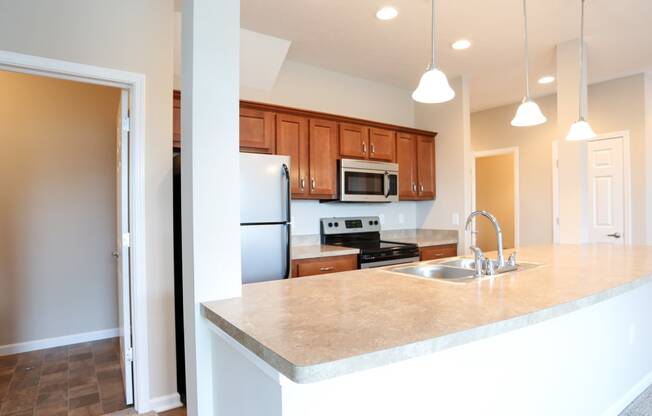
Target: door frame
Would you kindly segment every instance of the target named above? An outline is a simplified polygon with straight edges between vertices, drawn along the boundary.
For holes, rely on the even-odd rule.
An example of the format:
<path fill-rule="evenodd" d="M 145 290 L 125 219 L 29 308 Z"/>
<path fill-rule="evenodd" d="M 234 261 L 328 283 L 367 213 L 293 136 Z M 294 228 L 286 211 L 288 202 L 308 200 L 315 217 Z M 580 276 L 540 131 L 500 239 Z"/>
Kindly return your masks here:
<path fill-rule="evenodd" d="M 151 411 L 150 396 L 147 302 L 146 246 L 145 219 L 145 95 L 146 77 L 142 74 L 54 59 L 0 50 L 0 70 L 75 81 L 84 83 L 114 87 L 129 90 L 130 119 L 129 164 L 129 179 L 130 197 L 129 204 L 130 230 L 130 253 L 131 297 L 134 381 L 134 409 L 140 413 Z"/>
<path fill-rule="evenodd" d="M 631 155 L 630 130 L 623 130 L 597 135 L 594 139 L 586 141 L 580 144 L 586 147 L 588 142 L 613 139 L 621 138 L 623 141 L 623 157 L 624 203 L 623 207 L 624 213 L 624 242 L 627 246 L 632 244 L 632 203 L 631 199 L 632 195 L 631 180 Z M 559 244 L 559 223 L 557 220 L 559 217 L 559 191 L 558 160 L 558 141 L 552 141 L 552 166 L 553 170 L 552 179 L 552 187 L 553 193 L 552 198 L 553 210 L 553 243 Z M 588 189 L 584 189 L 583 193 L 588 196 Z M 588 171 L 581 173 L 586 176 Z"/>
<path fill-rule="evenodd" d="M 471 169 L 471 211 L 476 211 L 476 159 L 484 157 L 496 156 L 508 154 L 513 154 L 514 160 L 513 168 L 514 172 L 514 249 L 518 249 L 520 246 L 520 176 L 519 147 L 516 146 L 510 147 L 479 151 L 474 151 L 472 155 L 473 157 Z"/>

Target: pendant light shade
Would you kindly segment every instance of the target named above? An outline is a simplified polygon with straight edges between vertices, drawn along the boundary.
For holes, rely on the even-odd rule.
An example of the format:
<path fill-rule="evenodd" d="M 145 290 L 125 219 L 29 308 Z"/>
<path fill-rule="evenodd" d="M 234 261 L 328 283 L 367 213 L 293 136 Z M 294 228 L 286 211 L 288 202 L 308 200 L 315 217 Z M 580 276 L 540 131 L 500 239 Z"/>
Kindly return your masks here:
<path fill-rule="evenodd" d="M 515 116 L 511 122 L 511 125 L 517 127 L 521 127 L 539 125 L 544 123 L 548 120 L 543 114 L 539 106 L 532 100 L 526 97 L 518 108 Z"/>
<path fill-rule="evenodd" d="M 578 120 L 572 124 L 566 138 L 567 141 L 576 141 L 589 140 L 594 138 L 597 136 L 589 124 L 584 118 L 583 95 L 583 89 L 585 85 L 584 72 L 584 0 L 581 0 L 581 21 L 580 28 L 581 32 L 580 37 L 580 71 L 579 94 L 578 98 L 579 102 L 578 111 Z"/>
<path fill-rule="evenodd" d="M 423 75 L 416 89 L 412 95 L 413 100 L 423 103 L 429 104 L 446 102 L 452 100 L 455 96 L 455 92 L 451 87 L 445 74 L 436 67 L 436 40 L 435 36 L 436 32 L 435 23 L 436 23 L 435 14 L 435 0 L 432 0 L 432 29 L 431 36 L 432 48 L 431 61 L 426 72 Z"/>
<path fill-rule="evenodd" d="M 433 67 L 423 74 L 416 90 L 413 92 L 412 97 L 415 101 L 429 104 L 446 102 L 452 100 L 455 96 L 455 92 L 450 86 L 446 76 L 443 72 L 438 69 Z"/>
<path fill-rule="evenodd" d="M 588 140 L 592 139 L 596 137 L 596 133 L 592 129 L 588 122 L 587 123 L 584 119 L 580 119 L 571 125 L 570 129 L 566 138 L 566 140 L 571 141 L 577 141 Z"/>
<path fill-rule="evenodd" d="M 523 0 L 524 30 L 524 45 L 526 93 L 521 104 L 518 108 L 514 118 L 511 122 L 511 126 L 520 127 L 532 126 L 545 123 L 547 119 L 543 114 L 540 108 L 530 97 L 529 76 L 528 38 L 527 9 L 527 0 Z"/>

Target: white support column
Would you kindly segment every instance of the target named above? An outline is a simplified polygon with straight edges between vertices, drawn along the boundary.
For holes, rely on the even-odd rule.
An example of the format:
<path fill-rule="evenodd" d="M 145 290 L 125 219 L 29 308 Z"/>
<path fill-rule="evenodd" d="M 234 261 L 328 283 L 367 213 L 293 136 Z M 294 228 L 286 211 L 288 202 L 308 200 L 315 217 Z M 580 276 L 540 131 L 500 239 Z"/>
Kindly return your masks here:
<path fill-rule="evenodd" d="M 200 314 L 199 304 L 204 301 L 241 296 L 239 204 L 239 67 L 240 0 L 183 0 L 182 20 L 182 184 L 184 307 L 188 415 L 213 415 L 213 390 L 211 362 L 211 339 L 207 324 Z"/>
<path fill-rule="evenodd" d="M 580 91 L 580 67 L 579 62 L 580 40 L 572 40 L 567 42 L 557 45 L 557 108 L 559 151 L 559 178 L 563 178 L 559 183 L 559 206 L 560 232 L 559 239 L 560 243 L 580 243 L 588 241 L 588 225 L 585 214 L 587 210 L 586 191 L 586 144 L 581 142 L 567 142 L 565 138 L 571 125 L 577 120 Z M 586 84 L 581 87 L 581 98 L 584 102 L 585 116 L 587 112 L 587 88 Z"/>

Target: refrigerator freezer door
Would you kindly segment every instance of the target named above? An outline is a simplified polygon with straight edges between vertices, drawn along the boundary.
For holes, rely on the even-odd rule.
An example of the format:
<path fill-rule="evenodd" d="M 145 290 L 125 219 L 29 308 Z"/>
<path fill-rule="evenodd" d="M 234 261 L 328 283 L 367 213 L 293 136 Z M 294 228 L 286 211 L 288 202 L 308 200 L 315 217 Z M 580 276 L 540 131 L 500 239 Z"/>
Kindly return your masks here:
<path fill-rule="evenodd" d="M 290 158 L 286 156 L 277 156 L 240 153 L 240 179 L 241 223 L 274 223 L 291 221 L 287 214 L 288 210 L 288 179 L 286 175 L 284 165 L 290 169 Z"/>
<path fill-rule="evenodd" d="M 274 280 L 278 280 L 289 277 L 290 257 L 290 224 L 271 224 L 269 225 L 247 225 L 241 226 L 241 244 L 242 284 Z"/>

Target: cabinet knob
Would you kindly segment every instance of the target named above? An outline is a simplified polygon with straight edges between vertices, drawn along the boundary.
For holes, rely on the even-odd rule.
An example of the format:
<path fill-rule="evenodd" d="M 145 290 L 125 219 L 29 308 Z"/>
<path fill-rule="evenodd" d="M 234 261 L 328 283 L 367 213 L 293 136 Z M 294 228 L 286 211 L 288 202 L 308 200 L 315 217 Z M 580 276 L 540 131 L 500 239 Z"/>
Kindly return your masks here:
<path fill-rule="evenodd" d="M 373 143 L 370 145 L 371 151 L 371 153 L 374 154 L 375 152 L 375 145 Z"/>
<path fill-rule="evenodd" d="M 314 191 L 316 188 L 316 181 L 313 177 L 311 180 L 311 189 Z"/>
<path fill-rule="evenodd" d="M 364 141 L 362 144 L 362 150 L 363 154 L 366 154 L 367 151 L 366 144 Z"/>
<path fill-rule="evenodd" d="M 331 271 L 334 270 L 334 267 L 332 266 L 328 267 L 320 267 L 320 271 L 323 272 Z"/>
<path fill-rule="evenodd" d="M 423 192 L 424 192 L 424 187 L 422 183 L 420 186 L 420 191 Z"/>
<path fill-rule="evenodd" d="M 413 193 L 416 193 L 417 191 L 417 187 L 416 183 L 413 183 L 412 186 Z"/>
<path fill-rule="evenodd" d="M 303 191 L 305 188 L 305 180 L 306 179 L 302 178 L 300 180 L 300 189 Z"/>

